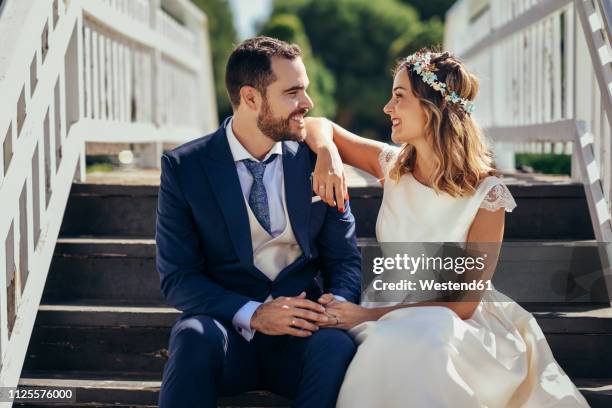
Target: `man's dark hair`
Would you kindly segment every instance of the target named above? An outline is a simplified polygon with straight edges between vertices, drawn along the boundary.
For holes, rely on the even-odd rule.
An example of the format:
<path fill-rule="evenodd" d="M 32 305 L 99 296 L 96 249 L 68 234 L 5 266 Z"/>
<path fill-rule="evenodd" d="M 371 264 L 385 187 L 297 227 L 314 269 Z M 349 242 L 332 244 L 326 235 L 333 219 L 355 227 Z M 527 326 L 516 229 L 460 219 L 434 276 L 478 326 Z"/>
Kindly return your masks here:
<path fill-rule="evenodd" d="M 240 102 L 240 89 L 244 86 L 251 86 L 257 89 L 265 96 L 267 86 L 276 80 L 271 67 L 271 57 L 280 57 L 292 60 L 301 56 L 301 49 L 295 44 L 290 44 L 274 38 L 263 36 L 258 36 L 244 41 L 237 46 L 230 55 L 226 68 L 226 87 L 231 103 L 234 108 L 239 106 Z"/>

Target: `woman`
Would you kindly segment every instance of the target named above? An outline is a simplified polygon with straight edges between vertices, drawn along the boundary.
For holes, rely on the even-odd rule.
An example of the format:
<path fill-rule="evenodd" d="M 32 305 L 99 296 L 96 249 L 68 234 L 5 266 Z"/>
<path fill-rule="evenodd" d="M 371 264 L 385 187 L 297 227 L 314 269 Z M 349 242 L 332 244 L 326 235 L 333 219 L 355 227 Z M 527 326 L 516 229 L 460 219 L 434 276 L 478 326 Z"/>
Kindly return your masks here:
<path fill-rule="evenodd" d="M 382 307 L 365 307 L 335 299 L 327 294 L 322 299 L 335 327 L 347 328 L 360 346 L 347 372 L 337 403 L 339 407 L 563 407 L 589 406 L 555 360 L 541 330 L 532 316 L 509 298 L 494 290 L 486 290 L 480 299 L 455 303 L 430 301 L 398 304 Z M 344 162 L 357 167 L 384 181 L 384 194 L 375 232 L 379 242 L 457 242 L 469 244 L 502 242 L 505 212 L 517 206 L 506 186 L 495 176 L 491 156 L 484 145 L 482 134 L 471 115 L 479 81 L 450 53 L 435 53 L 423 50 L 399 62 L 396 68 L 391 99 L 383 109 L 392 121 L 392 139 L 400 148 L 359 137 L 323 119 L 311 119 L 308 123 L 308 145 L 319 154 L 313 188 L 329 203 L 334 202 L 333 177 L 325 177 L 329 169 L 338 169 L 337 151 Z M 344 184 L 336 175 L 336 184 Z"/>

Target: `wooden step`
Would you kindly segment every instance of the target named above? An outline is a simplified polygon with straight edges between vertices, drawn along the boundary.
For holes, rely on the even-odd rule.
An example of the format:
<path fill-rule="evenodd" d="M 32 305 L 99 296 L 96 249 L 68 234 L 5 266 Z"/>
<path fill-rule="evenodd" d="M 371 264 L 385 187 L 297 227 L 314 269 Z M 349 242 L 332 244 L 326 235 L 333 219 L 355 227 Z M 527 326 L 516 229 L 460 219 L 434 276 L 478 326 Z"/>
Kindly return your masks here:
<path fill-rule="evenodd" d="M 82 301 L 100 299 L 106 302 L 159 305 L 165 304 L 161 294 L 159 277 L 155 265 L 155 244 L 153 240 L 129 239 L 59 239 L 45 286 L 42 299 L 43 303 Z"/>
<path fill-rule="evenodd" d="M 43 303 L 68 303 L 75 302 L 100 304 L 164 305 L 165 301 L 161 295 L 159 277 L 155 264 L 155 243 L 152 239 L 104 238 L 62 238 L 58 242 L 42 298 Z M 599 261 L 597 244 L 593 241 L 583 242 L 507 242 L 504 246 L 493 281 L 496 288 L 520 303 L 583 302 L 602 302 L 608 300 Z M 378 245 L 374 239 L 359 239 L 358 244 L 362 250 L 364 268 L 370 267 Z"/>
<path fill-rule="evenodd" d="M 585 397 L 592 408 L 607 408 L 612 406 L 612 379 L 606 378 L 579 378 L 574 380 L 576 385 Z"/>
<path fill-rule="evenodd" d="M 31 376 L 20 380 L 20 387 L 47 387 L 72 388 L 76 397 L 74 402 L 59 406 L 72 407 L 88 407 L 92 406 L 101 407 L 156 407 L 159 393 L 160 382 L 140 379 L 116 379 L 108 377 L 92 377 L 90 374 L 72 373 L 72 378 L 65 378 L 42 377 L 45 373 L 35 373 Z M 284 398 L 265 391 L 254 391 L 233 397 L 223 397 L 219 399 L 218 407 L 289 407 L 292 402 Z M 573 380 L 588 401 L 592 408 L 609 408 L 612 404 L 612 379 L 577 379 Z M 41 404 L 15 403 L 14 406 L 23 407 L 58 406 L 58 405 Z"/>
<path fill-rule="evenodd" d="M 37 372 L 26 378 L 22 378 L 19 383 L 19 387 L 44 387 L 71 388 L 75 396 L 74 400 L 65 406 L 73 407 L 78 406 L 114 406 L 153 407 L 157 406 L 160 384 L 160 380 L 134 379 L 128 379 L 120 377 L 102 377 L 86 373 L 79 372 L 71 373 L 72 377 L 61 376 L 53 378 L 49 373 Z M 291 402 L 284 398 L 266 391 L 253 391 L 236 396 L 219 398 L 218 407 L 289 407 Z M 13 406 L 24 407 L 46 406 L 33 404 L 17 404 Z"/>
<path fill-rule="evenodd" d="M 57 371 L 126 372 L 145 373 L 153 379 L 160 379 L 167 356 L 167 348 L 171 328 L 180 312 L 170 308 L 72 305 L 42 305 L 39 311 L 25 361 L 24 371 Z M 590 307 L 582 306 L 559 311 L 551 310 L 533 312 L 546 336 L 556 358 L 569 375 L 576 377 L 612 377 L 612 355 L 608 352 L 612 346 L 612 308 Z"/>
<path fill-rule="evenodd" d="M 158 186 L 139 186 L 87 184 L 73 184 L 60 234 L 64 236 L 103 236 L 154 237 Z M 585 240 L 594 238 L 583 186 L 578 183 L 564 182 L 544 184 L 531 184 L 513 180 L 509 187 L 518 204 L 517 208 L 507 216 L 505 237 L 509 239 L 566 239 Z M 363 186 L 349 188 L 352 209 L 355 216 L 357 233 L 361 237 L 375 237 L 375 224 L 382 196 L 381 187 Z"/>

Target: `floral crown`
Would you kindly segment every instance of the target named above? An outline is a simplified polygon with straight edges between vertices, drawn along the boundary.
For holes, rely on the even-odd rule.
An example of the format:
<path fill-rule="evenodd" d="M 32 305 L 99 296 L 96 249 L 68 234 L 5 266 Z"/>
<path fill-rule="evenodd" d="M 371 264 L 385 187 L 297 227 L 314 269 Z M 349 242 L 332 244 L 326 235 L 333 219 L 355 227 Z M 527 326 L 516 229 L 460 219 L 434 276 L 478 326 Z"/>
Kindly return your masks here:
<path fill-rule="evenodd" d="M 464 111 L 469 114 L 473 113 L 475 110 L 475 106 L 473 102 L 467 99 L 462 98 L 454 91 L 449 90 L 446 84 L 443 82 L 438 81 L 437 75 L 434 73 L 435 67 L 431 62 L 431 52 L 421 53 L 420 51 L 409 56 L 405 60 L 407 64 L 412 66 L 411 70 L 417 73 L 422 79 L 426 83 L 435 90 L 441 93 L 446 101 L 459 104 Z"/>

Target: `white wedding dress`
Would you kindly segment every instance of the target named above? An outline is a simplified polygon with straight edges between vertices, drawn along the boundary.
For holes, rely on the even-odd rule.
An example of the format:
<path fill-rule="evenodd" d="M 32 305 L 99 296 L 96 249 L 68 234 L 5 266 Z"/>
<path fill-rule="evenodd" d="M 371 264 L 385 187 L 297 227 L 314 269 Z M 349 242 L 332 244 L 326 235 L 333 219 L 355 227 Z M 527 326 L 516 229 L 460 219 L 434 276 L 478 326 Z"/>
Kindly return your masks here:
<path fill-rule="evenodd" d="M 496 291 L 487 291 L 472 317 L 464 321 L 446 307 L 411 307 L 394 310 L 376 321 L 365 322 L 349 330 L 359 347 L 347 371 L 336 406 L 343 408 L 455 407 L 459 408 L 476 407 L 588 407 L 587 402 L 555 360 L 542 332 L 533 316 L 508 297 Z M 403 175 L 397 183 L 389 179 L 388 172 L 400 149 L 388 145 L 379 156 L 385 176 L 383 200 L 377 221 L 376 231 L 378 242 L 465 242 L 471 224 L 479 208 L 512 210 L 516 205 L 509 191 L 497 177 L 487 177 L 472 196 L 461 198 L 440 194 L 420 183 L 410 174 Z"/>

